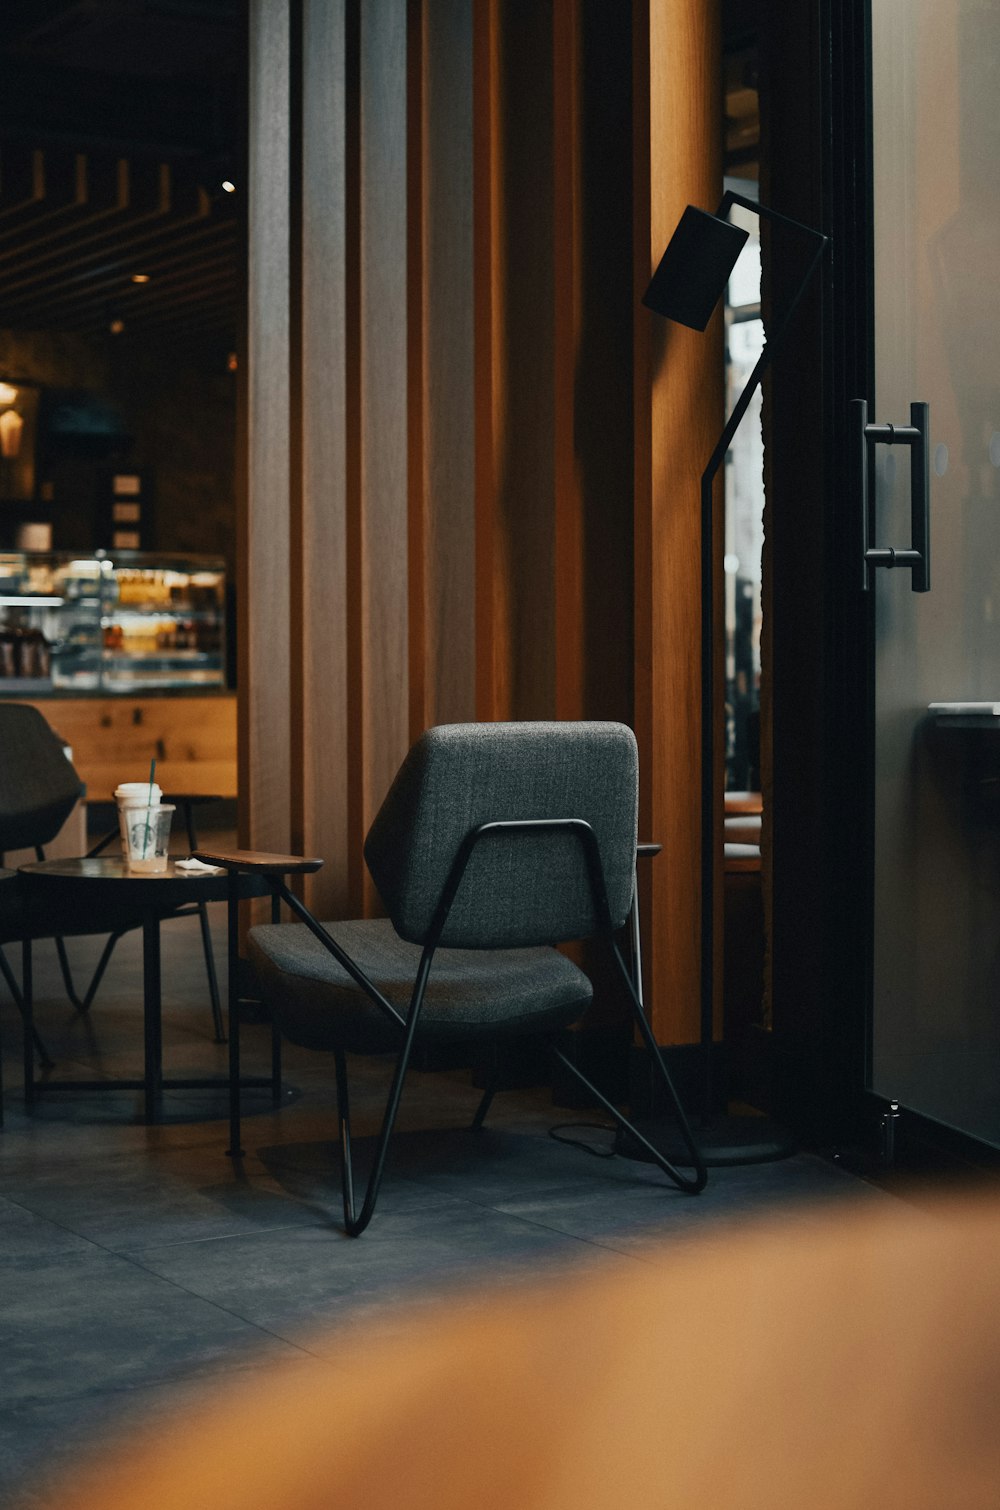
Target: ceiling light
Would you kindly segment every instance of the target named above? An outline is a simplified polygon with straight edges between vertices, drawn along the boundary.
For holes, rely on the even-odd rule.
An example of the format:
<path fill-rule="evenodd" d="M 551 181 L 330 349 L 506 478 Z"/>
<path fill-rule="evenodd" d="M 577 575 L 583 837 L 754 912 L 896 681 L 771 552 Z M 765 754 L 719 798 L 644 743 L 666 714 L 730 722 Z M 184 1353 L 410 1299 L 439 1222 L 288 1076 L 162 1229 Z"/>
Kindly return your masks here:
<path fill-rule="evenodd" d="M 131 277 L 131 281 L 135 284 L 147 284 L 150 280 L 150 275 L 141 273 L 134 273 Z"/>
<path fill-rule="evenodd" d="M 109 328 L 110 332 L 117 335 L 123 333 L 125 326 L 124 321 L 119 317 L 114 317 L 109 324 Z"/>
<path fill-rule="evenodd" d="M 227 193 L 236 193 L 236 185 L 231 179 L 224 179 L 221 184 L 222 189 Z"/>

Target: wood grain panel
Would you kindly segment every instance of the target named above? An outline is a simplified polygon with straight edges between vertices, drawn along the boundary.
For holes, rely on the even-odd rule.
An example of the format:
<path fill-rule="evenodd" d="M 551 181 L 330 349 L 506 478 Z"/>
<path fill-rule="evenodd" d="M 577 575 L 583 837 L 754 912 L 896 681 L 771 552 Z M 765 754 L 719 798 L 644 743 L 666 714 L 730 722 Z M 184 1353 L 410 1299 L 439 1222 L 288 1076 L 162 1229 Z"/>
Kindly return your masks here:
<path fill-rule="evenodd" d="M 475 549 L 476 716 L 484 721 L 499 717 L 497 612 L 495 602 L 496 438 L 501 416 L 498 408 L 502 391 L 498 376 L 500 347 L 498 337 L 502 284 L 496 273 L 500 250 L 497 228 L 500 214 L 498 176 L 500 150 L 498 62 L 499 0 L 474 0 L 473 65 L 474 92 L 473 107 L 474 390 L 475 446 L 474 469 L 476 542 Z"/>
<path fill-rule="evenodd" d="M 699 728 L 700 670 L 700 475 L 723 423 L 721 327 L 717 316 L 704 335 L 662 322 L 639 305 L 642 292 L 687 202 L 713 208 L 721 192 L 720 32 L 717 6 L 700 0 L 638 0 L 634 8 L 635 169 L 634 173 L 636 438 L 635 541 L 636 726 L 643 774 L 641 827 L 665 847 L 645 890 L 646 961 L 654 1029 L 662 1043 L 694 1041 L 698 1037 L 700 925 Z M 721 923 L 721 823 L 719 819 L 716 911 Z M 718 742 L 718 810 L 722 810 L 722 742 Z"/>
<path fill-rule="evenodd" d="M 422 173 L 422 369 L 423 413 L 422 486 L 426 527 L 423 556 L 425 697 L 421 727 L 411 726 L 413 738 L 431 723 L 466 721 L 475 717 L 475 598 L 473 250 L 473 13 L 472 0 L 426 0 L 423 6 Z"/>
<path fill-rule="evenodd" d="M 306 896 L 323 917 L 345 916 L 348 912 L 347 667 L 346 477 L 345 246 L 345 9 L 343 0 L 306 0 L 303 6 L 302 87 L 302 444 L 300 657 L 302 668 L 302 701 L 299 713 L 301 766 L 295 846 L 325 858 L 323 870 L 306 883 Z"/>
<path fill-rule="evenodd" d="M 555 679 L 553 418 L 554 414 L 554 337 L 552 22 L 552 3 L 523 6 L 516 0 L 503 0 L 499 76 L 504 144 L 501 159 L 500 278 L 504 279 L 503 332 L 503 422 L 498 434 L 496 483 L 498 508 L 495 542 L 498 583 L 497 610 L 505 615 L 504 687 L 498 712 L 513 719 L 546 718 L 554 713 Z"/>
<path fill-rule="evenodd" d="M 428 173 L 425 118 L 427 109 L 428 17 L 422 0 L 408 0 L 407 25 L 407 368 L 408 613 L 409 731 L 411 742 L 432 721 L 429 714 L 431 688 L 428 673 L 428 515 L 431 502 L 426 482 L 428 397 L 426 387 L 428 317 L 426 290 L 426 257 Z"/>
<path fill-rule="evenodd" d="M 554 286 L 552 208 L 553 181 L 552 4 L 524 6 L 509 0 L 483 0 L 476 12 L 475 116 L 476 243 L 477 649 L 477 701 L 480 718 L 536 718 L 552 716 L 555 699 L 553 376 Z"/>
<path fill-rule="evenodd" d="M 249 225 L 247 339 L 247 490 L 239 529 L 240 841 L 242 846 L 283 852 L 290 844 L 290 650 L 289 607 L 290 533 L 288 388 L 290 375 L 289 283 L 290 11 L 288 0 L 252 0 L 250 15 Z"/>
<path fill-rule="evenodd" d="M 405 0 L 385 0 L 381 5 L 360 7 L 360 93 L 360 366 L 361 568 L 360 591 L 363 760 L 361 791 L 363 825 L 367 827 L 408 748 L 407 419 L 407 380 L 406 59 L 407 9 Z M 364 878 L 364 910 L 374 906 L 374 891 L 366 871 Z"/>
<path fill-rule="evenodd" d="M 43 699 L 31 703 L 72 749 L 74 766 L 87 786 L 88 801 L 110 801 L 119 782 L 146 779 L 152 758 L 156 759 L 156 779 L 162 790 L 234 798 L 237 794 L 237 709 L 235 696 L 206 697 L 96 698 Z"/>
<path fill-rule="evenodd" d="M 560 718 L 607 718 L 632 722 L 632 491 L 633 487 L 631 154 L 632 147 L 630 15 L 625 7 L 610 9 L 588 0 L 554 6 L 553 114 L 554 132 L 553 214 L 555 281 L 554 398 L 556 677 L 556 712 Z"/>
<path fill-rule="evenodd" d="M 554 275 L 553 344 L 554 392 L 553 423 L 555 651 L 555 716 L 563 720 L 585 717 L 585 636 L 583 499 L 576 453 L 575 393 L 581 330 L 579 272 L 581 232 L 580 133 L 580 0 L 567 0 L 553 9 L 553 245 Z"/>

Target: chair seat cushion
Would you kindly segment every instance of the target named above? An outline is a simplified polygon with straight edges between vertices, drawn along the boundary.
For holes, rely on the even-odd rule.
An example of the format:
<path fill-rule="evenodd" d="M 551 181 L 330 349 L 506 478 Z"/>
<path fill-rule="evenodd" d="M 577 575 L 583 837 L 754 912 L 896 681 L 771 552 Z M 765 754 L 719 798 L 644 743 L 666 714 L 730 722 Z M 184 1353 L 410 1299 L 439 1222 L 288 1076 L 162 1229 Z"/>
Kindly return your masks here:
<path fill-rule="evenodd" d="M 417 1035 L 419 1041 L 457 1040 L 541 1032 L 569 1024 L 581 1015 L 593 997 L 590 981 L 571 961 L 548 946 L 514 950 L 471 950 L 439 949 L 434 956 Z M 324 945 L 304 926 L 289 924 L 256 926 L 249 933 L 250 957 L 264 998 L 288 1038 L 304 1047 L 369 1053 L 398 1049 L 401 1029 L 355 983 Z M 327 931 L 399 1011 L 406 1013 L 422 950 L 400 939 L 387 919 L 324 923 Z"/>

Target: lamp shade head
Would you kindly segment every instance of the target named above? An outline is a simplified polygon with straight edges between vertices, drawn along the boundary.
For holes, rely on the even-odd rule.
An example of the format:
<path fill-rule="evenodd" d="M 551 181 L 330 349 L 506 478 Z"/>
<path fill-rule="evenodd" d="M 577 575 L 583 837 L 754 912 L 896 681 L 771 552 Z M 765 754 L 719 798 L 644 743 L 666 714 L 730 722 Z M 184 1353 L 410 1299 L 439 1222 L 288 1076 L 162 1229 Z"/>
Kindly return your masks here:
<path fill-rule="evenodd" d="M 689 205 L 684 212 L 642 299 L 644 305 L 664 317 L 699 331 L 705 329 L 749 234 L 746 230 Z"/>

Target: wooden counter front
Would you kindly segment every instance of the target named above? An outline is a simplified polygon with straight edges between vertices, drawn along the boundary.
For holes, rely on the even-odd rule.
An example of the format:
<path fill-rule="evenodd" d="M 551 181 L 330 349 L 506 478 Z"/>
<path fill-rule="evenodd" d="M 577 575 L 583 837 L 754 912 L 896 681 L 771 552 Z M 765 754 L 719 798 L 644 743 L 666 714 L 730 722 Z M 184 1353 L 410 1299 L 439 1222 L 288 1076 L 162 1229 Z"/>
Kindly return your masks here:
<path fill-rule="evenodd" d="M 156 781 L 165 793 L 212 794 L 233 799 L 237 793 L 237 727 L 235 694 L 193 696 L 157 696 L 23 699 L 38 709 L 73 752 L 73 764 L 87 787 L 87 798 L 92 802 L 113 800 L 113 791 L 120 782 L 142 780 L 148 776 L 151 758 L 156 757 Z"/>

